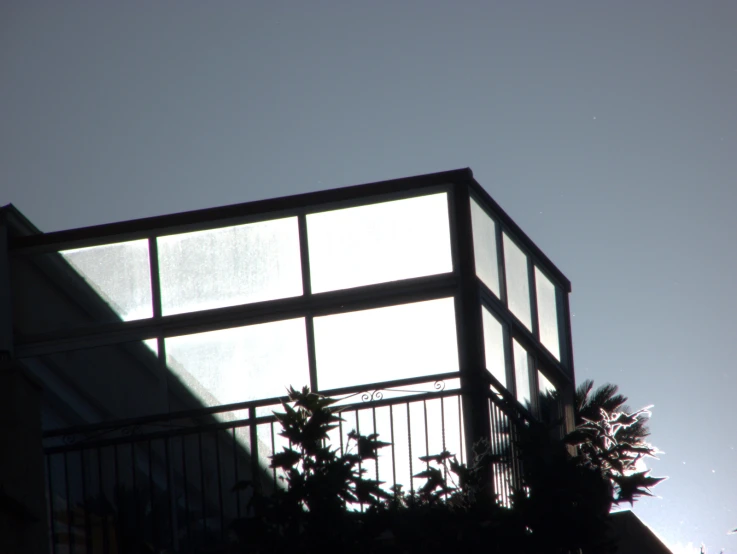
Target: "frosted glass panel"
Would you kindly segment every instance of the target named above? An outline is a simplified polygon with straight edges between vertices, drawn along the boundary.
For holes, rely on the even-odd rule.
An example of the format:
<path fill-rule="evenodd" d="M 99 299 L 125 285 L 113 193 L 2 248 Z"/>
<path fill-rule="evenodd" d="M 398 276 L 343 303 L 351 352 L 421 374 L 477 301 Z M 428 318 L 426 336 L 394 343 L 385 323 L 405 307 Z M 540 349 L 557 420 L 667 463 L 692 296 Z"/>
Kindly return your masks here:
<path fill-rule="evenodd" d="M 286 395 L 288 386 L 299 388 L 310 384 L 304 318 L 169 338 L 165 340 L 167 363 L 170 371 L 177 376 L 202 403 L 209 406 Z"/>
<path fill-rule="evenodd" d="M 474 250 L 475 265 L 477 275 L 492 292 L 499 297 L 499 274 L 496 243 L 496 222 L 488 216 L 486 212 L 471 197 L 471 210 Z"/>
<path fill-rule="evenodd" d="M 535 272 L 539 329 L 541 342 L 556 359 L 560 359 L 560 349 L 558 319 L 556 296 L 556 289 L 552 282 L 536 267 Z"/>
<path fill-rule="evenodd" d="M 505 233 L 503 238 L 504 247 L 507 299 L 509 309 L 513 312 L 528 329 L 532 329 L 527 260 L 526 256 L 514 242 Z"/>
<path fill-rule="evenodd" d="M 452 298 L 443 299 L 320 317 L 314 319 L 318 381 L 321 390 L 456 371 L 458 367 L 454 305 Z"/>
<path fill-rule="evenodd" d="M 307 220 L 312 292 L 321 292 L 448 272 L 452 271 L 448 216 L 447 195 L 443 193 L 428 196 L 387 202 L 308 215 Z"/>
<path fill-rule="evenodd" d="M 299 239 L 297 218 L 281 219 L 210 230 L 167 236 L 158 238 L 159 264 L 162 298 L 162 310 L 165 315 L 216 308 L 301 295 L 302 291 Z"/>
<path fill-rule="evenodd" d="M 507 387 L 504 347 L 504 336 L 502 324 L 484 307 L 482 307 L 483 330 L 485 353 L 485 361 L 487 370 L 505 387 Z"/>
<path fill-rule="evenodd" d="M 151 294 L 149 252 L 147 240 L 134 241 L 70 250 L 59 252 L 74 268 L 100 297 L 113 309 L 122 320 L 127 321 L 153 317 Z"/>
<path fill-rule="evenodd" d="M 531 400 L 530 380 L 529 363 L 527 351 L 515 340 L 513 340 L 513 348 L 515 372 L 516 394 L 518 401 L 529 408 Z"/>

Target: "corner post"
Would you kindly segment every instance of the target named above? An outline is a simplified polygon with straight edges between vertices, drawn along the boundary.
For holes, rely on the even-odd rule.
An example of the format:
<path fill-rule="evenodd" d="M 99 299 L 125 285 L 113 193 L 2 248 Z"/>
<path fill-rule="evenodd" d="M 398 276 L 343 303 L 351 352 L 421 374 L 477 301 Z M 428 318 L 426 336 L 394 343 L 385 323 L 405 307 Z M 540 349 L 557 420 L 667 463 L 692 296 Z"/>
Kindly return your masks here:
<path fill-rule="evenodd" d="M 454 257 L 454 267 L 457 278 L 456 311 L 456 321 L 463 414 L 465 432 L 466 458 L 470 463 L 473 459 L 473 446 L 481 439 L 489 440 L 491 433 L 489 410 L 489 385 L 485 377 L 485 365 L 480 291 L 475 269 L 469 186 L 463 182 L 455 182 L 453 186 L 453 195 L 451 205 L 451 234 Z M 488 486 L 484 493 L 493 498 L 493 481 L 490 467 L 487 467 L 484 479 Z"/>
<path fill-rule="evenodd" d="M 12 302 L 10 282 L 10 263 L 8 243 L 7 215 L 4 209 L 0 208 L 0 361 L 13 359 L 12 307 Z"/>

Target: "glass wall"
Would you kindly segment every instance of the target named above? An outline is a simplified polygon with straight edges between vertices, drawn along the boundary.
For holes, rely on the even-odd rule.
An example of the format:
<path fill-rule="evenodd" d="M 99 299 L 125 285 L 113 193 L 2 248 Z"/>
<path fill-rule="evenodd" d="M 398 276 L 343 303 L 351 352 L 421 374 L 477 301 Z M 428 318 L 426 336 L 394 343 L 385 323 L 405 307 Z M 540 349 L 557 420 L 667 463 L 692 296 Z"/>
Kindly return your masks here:
<path fill-rule="evenodd" d="M 531 363 L 546 365 L 549 371 L 559 371 L 567 376 L 571 374 L 569 358 L 565 354 L 568 342 L 567 325 L 563 317 L 567 301 L 561 286 L 535 257 L 530 248 L 483 206 L 482 202 L 471 197 L 471 212 L 475 269 L 482 291 L 482 314 L 486 368 L 499 382 L 516 395 L 519 402 L 532 408 L 539 401 L 531 391 L 550 383 L 543 373 L 532 372 Z"/>

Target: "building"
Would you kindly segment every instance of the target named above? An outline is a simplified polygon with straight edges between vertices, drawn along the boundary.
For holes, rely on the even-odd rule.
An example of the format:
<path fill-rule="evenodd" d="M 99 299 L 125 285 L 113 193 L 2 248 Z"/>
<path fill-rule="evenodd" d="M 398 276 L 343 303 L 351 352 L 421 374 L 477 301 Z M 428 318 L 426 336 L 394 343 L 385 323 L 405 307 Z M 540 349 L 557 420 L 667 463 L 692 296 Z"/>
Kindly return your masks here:
<path fill-rule="evenodd" d="M 23 407 L 23 447 L 32 458 L 39 424 L 29 413 L 40 405 L 44 467 L 25 464 L 5 473 L 10 495 L 23 506 L 5 510 L 40 527 L 49 520 L 49 540 L 55 552 L 126 552 L 131 535 L 159 550 L 182 551 L 225 536 L 226 522 L 246 509 L 249 491 L 230 492 L 233 483 L 247 478 L 267 488 L 278 486 L 278 475 L 268 468 L 268 456 L 282 446 L 271 415 L 290 384 L 343 398 L 345 422 L 333 440 L 342 447 L 351 428 L 374 431 L 393 443 L 372 469 L 382 481 L 417 490 L 417 457 L 447 449 L 465 460 L 477 440 L 486 437 L 506 461 L 494 466 L 493 486 L 503 503 L 521 476 L 511 440 L 515 425 L 528 418 L 561 419 L 571 428 L 574 375 L 568 298 L 570 282 L 465 169 L 288 197 L 46 234 L 39 232 L 13 205 L 1 208 L 0 230 L 0 351 L 5 361 L 4 377 L 30 398 Z M 46 518 L 39 495 L 18 492 L 40 474 L 45 474 Z M 556 390 L 554 405 L 539 399 Z M 16 523 L 14 529 L 33 528 L 30 523 Z"/>

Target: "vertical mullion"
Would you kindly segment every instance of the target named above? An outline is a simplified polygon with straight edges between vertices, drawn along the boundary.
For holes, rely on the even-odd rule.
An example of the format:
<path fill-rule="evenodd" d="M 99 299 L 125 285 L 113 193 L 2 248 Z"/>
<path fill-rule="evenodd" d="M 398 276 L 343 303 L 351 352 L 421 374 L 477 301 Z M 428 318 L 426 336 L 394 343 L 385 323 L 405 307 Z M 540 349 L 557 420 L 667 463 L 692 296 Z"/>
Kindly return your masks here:
<path fill-rule="evenodd" d="M 499 276 L 500 299 L 503 304 L 508 307 L 507 298 L 506 273 L 506 267 L 504 249 L 503 232 L 501 222 L 497 222 L 495 229 L 496 236 L 495 236 L 497 255 L 498 272 Z"/>
<path fill-rule="evenodd" d="M 537 340 L 540 341 L 539 320 L 538 316 L 537 295 L 535 268 L 530 256 L 526 254 L 528 278 L 529 298 L 532 323 L 532 333 Z"/>
<path fill-rule="evenodd" d="M 537 290 L 535 270 L 535 266 L 529 254 L 527 254 L 528 283 L 531 313 L 532 323 L 532 332 L 539 345 L 541 340 L 539 325 L 539 319 L 537 299 Z M 530 389 L 530 402 L 533 413 L 539 416 L 539 391 L 537 375 L 537 365 L 535 357 L 528 351 L 528 378 Z"/>
<path fill-rule="evenodd" d="M 161 318 L 163 314 L 161 292 L 161 287 L 158 258 L 158 245 L 156 237 L 149 237 L 148 241 L 152 304 L 154 320 Z M 160 382 L 165 404 L 166 410 L 170 410 L 170 404 L 168 386 L 168 369 L 166 361 L 166 356 L 165 341 L 163 337 L 157 336 L 157 351 L 161 380 Z"/>
<path fill-rule="evenodd" d="M 161 291 L 158 258 L 158 247 L 156 237 L 148 237 L 149 262 L 151 285 L 152 308 L 154 318 L 160 318 L 162 314 Z"/>
<path fill-rule="evenodd" d="M 311 283 L 311 278 L 309 258 L 309 248 L 306 215 L 303 213 L 298 215 L 298 223 L 302 282 L 303 296 L 309 296 L 312 294 Z M 307 349 L 310 380 L 310 388 L 313 392 L 318 390 L 318 383 L 316 363 L 316 355 L 314 331 L 314 319 L 312 314 L 308 313 L 305 318 Z"/>

